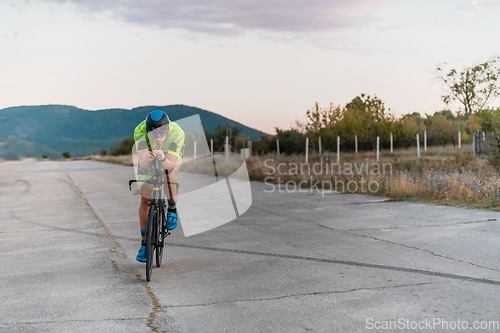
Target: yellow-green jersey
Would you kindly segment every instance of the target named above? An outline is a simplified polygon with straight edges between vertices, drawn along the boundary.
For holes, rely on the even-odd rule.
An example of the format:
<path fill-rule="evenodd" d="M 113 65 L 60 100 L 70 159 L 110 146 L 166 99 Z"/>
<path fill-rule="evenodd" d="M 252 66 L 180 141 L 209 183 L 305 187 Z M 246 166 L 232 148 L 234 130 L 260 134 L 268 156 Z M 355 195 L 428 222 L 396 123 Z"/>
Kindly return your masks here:
<path fill-rule="evenodd" d="M 185 134 L 181 127 L 177 123 L 170 121 L 169 124 L 169 129 L 165 139 L 162 145 L 157 145 L 154 140 L 148 137 L 146 129 L 146 119 L 136 126 L 134 132 L 134 139 L 136 144 L 136 148 L 137 152 L 144 150 L 163 150 L 167 154 L 175 155 L 178 159 L 182 159 L 182 155 L 184 150 L 184 146 Z"/>

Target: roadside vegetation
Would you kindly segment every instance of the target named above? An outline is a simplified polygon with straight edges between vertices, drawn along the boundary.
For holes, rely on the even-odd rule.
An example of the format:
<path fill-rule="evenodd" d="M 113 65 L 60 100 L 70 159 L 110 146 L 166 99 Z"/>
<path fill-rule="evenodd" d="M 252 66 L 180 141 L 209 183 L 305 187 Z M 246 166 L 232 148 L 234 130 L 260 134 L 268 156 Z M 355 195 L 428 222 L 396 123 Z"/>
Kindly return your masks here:
<path fill-rule="evenodd" d="M 415 157 L 415 149 L 397 150 L 392 154 L 388 151 L 383 151 L 378 163 L 372 153 L 348 153 L 337 163 L 335 154 L 312 155 L 308 164 L 304 163 L 304 155 L 287 155 L 279 157 L 275 155 L 254 156 L 247 160 L 250 179 L 278 184 L 293 190 L 298 183 L 305 187 L 315 186 L 326 191 L 332 189 L 346 193 L 359 193 L 384 196 L 396 201 L 417 201 L 461 207 L 489 209 L 500 212 L 500 176 L 499 169 L 490 164 L 488 160 L 458 151 L 448 152 L 438 147 L 430 147 L 426 156 Z M 326 168 L 330 164 L 330 171 Z"/>
<path fill-rule="evenodd" d="M 344 106 L 332 104 L 323 108 L 317 103 L 305 113 L 305 121 L 298 121 L 288 129 L 275 128 L 276 134 L 253 141 L 239 135 L 239 127 L 219 127 L 212 133 L 207 133 L 207 140 L 212 141 L 215 153 L 223 151 L 223 144 L 228 141 L 233 151 L 238 152 L 240 148 L 250 148 L 253 156 L 246 159 L 251 179 L 268 183 L 287 184 L 316 187 L 312 182 L 320 182 L 321 186 L 344 185 L 333 189 L 343 192 L 366 193 L 386 196 L 396 200 L 412 200 L 464 207 L 484 208 L 500 211 L 500 109 L 486 106 L 500 95 L 498 80 L 500 73 L 500 56 L 462 70 L 448 69 L 444 64 L 436 69 L 438 79 L 442 82 L 446 92 L 442 97 L 447 109 L 423 116 L 416 111 L 396 118 L 379 97 L 360 94 Z M 132 138 L 126 138 L 119 145 L 90 158 L 102 161 L 132 165 L 131 156 L 120 156 L 130 153 L 133 143 Z M 360 165 L 390 165 L 390 172 L 362 168 L 356 169 Z M 313 167 L 330 166 L 337 164 L 335 172 L 314 172 Z M 462 106 L 459 110 L 451 111 L 451 102 Z M 350 166 L 355 168 L 355 172 L 346 172 L 345 166 Z M 377 146 L 380 150 L 379 160 L 374 156 Z M 373 184 L 371 189 L 362 188 L 363 184 Z M 185 167 L 195 171 L 195 165 Z M 277 163 L 281 167 L 277 173 Z"/>

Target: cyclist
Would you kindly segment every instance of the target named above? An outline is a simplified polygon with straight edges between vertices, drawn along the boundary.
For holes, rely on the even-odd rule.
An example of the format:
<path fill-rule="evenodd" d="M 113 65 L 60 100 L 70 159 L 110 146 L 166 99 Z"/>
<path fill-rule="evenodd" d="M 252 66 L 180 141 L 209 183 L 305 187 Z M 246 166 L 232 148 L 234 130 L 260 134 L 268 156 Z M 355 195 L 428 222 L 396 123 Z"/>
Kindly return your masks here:
<path fill-rule="evenodd" d="M 177 175 L 181 167 L 185 136 L 184 132 L 180 126 L 174 122 L 169 120 L 168 114 L 161 110 L 154 110 L 149 113 L 145 120 L 138 124 L 134 131 L 134 138 L 138 161 L 138 168 L 147 174 L 147 170 L 151 167 L 152 163 L 155 158 L 160 161 L 162 166 L 168 173 L 168 182 L 177 182 Z M 140 186 L 141 201 L 139 208 L 139 215 L 141 239 L 141 245 L 136 258 L 137 262 L 146 262 L 146 230 L 150 199 L 152 188 L 152 184 L 144 184 Z M 176 228 L 178 220 L 176 206 L 177 194 L 178 196 L 177 186 L 173 186 L 165 185 L 165 193 L 167 197 L 168 206 L 167 213 L 166 230 L 172 230 Z"/>

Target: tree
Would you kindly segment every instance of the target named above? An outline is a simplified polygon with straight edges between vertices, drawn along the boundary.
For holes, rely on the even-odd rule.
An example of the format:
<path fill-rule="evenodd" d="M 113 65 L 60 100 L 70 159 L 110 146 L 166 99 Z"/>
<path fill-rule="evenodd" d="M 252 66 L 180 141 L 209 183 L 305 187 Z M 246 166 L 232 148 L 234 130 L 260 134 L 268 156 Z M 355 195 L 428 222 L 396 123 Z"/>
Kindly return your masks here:
<path fill-rule="evenodd" d="M 454 129 L 454 125 L 453 121 L 444 114 L 440 112 L 437 112 L 431 117 L 428 116 L 429 124 L 429 141 L 432 143 L 442 144 L 445 147 L 447 143 L 453 140 Z"/>
<path fill-rule="evenodd" d="M 110 148 L 110 153 L 112 156 L 127 155 L 132 153 L 132 149 L 135 143 L 134 139 L 130 137 L 128 138 L 124 138 L 120 143 L 118 146 L 114 146 Z"/>
<path fill-rule="evenodd" d="M 480 126 L 482 131 L 487 133 L 491 133 L 495 139 L 498 151 L 500 154 L 500 108 L 495 110 L 482 110 L 474 115 L 474 118 Z"/>
<path fill-rule="evenodd" d="M 71 158 L 71 154 L 68 152 L 63 152 L 62 155 L 63 158 Z"/>
<path fill-rule="evenodd" d="M 336 132 L 335 127 L 339 120 L 341 119 L 343 110 L 338 106 L 334 106 L 332 102 L 328 108 L 320 108 L 318 103 L 316 101 L 314 108 L 306 111 L 307 123 L 303 126 L 297 126 L 298 132 L 303 127 L 310 138 L 313 145 L 318 144 L 319 137 L 322 137 L 323 143 L 327 145 L 332 144 L 332 139 L 335 135 Z"/>
<path fill-rule="evenodd" d="M 436 69 L 439 79 L 443 82 L 449 92 L 442 96 L 443 102 L 448 104 L 453 101 L 459 101 L 464 107 L 465 114 L 468 116 L 475 112 L 483 109 L 488 101 L 495 98 L 500 95 L 500 88 L 498 84 L 498 80 L 500 76 L 500 57 L 498 56 L 487 61 L 470 67 L 466 67 L 460 72 L 455 69 L 447 69 L 440 65 Z"/>
<path fill-rule="evenodd" d="M 300 153 L 305 153 L 305 136 L 296 129 L 282 130 L 276 127 L 276 137 L 279 141 L 280 145 L 280 151 L 285 154 Z"/>
<path fill-rule="evenodd" d="M 395 139 L 397 143 L 403 145 L 406 149 L 415 143 L 416 139 L 416 134 L 421 133 L 425 130 L 424 121 L 421 116 L 418 112 L 413 112 L 415 113 L 403 115 L 400 119 L 396 121 L 395 132 Z"/>
<path fill-rule="evenodd" d="M 355 134 L 358 138 L 358 144 L 361 149 L 365 148 L 372 149 L 377 136 L 380 136 L 383 142 L 387 142 L 394 122 L 393 116 L 388 114 L 383 102 L 378 98 L 362 94 L 356 97 L 344 107 L 336 106 L 332 104 L 327 108 L 322 108 L 316 103 L 313 109 L 306 111 L 307 123 L 304 127 L 307 134 L 311 139 L 311 144 L 316 145 L 318 142 L 318 137 L 321 137 L 324 148 L 336 146 L 337 135 L 342 137 L 342 143 L 344 151 L 354 147 L 354 140 Z"/>
<path fill-rule="evenodd" d="M 500 154 L 500 110 L 498 109 L 494 111 L 493 110 L 492 128 L 492 132 L 497 143 L 497 154 Z"/>
<path fill-rule="evenodd" d="M 359 146 L 370 149 L 374 147 L 377 135 L 381 138 L 382 142 L 388 142 L 393 122 L 393 116 L 388 113 L 382 100 L 376 97 L 372 97 L 368 95 L 362 94 L 356 97 L 346 105 L 341 119 L 338 124 L 338 132 L 348 146 L 352 146 L 354 139 L 354 135 L 357 135 Z"/>
<path fill-rule="evenodd" d="M 218 125 L 215 129 L 213 133 L 208 131 L 205 132 L 208 143 L 210 143 L 211 138 L 213 141 L 215 151 L 222 150 L 224 149 L 223 146 L 224 145 L 226 136 L 230 137 L 230 144 L 235 142 L 232 140 L 240 134 L 241 128 L 237 126 L 231 126 L 228 124 L 225 126 Z"/>

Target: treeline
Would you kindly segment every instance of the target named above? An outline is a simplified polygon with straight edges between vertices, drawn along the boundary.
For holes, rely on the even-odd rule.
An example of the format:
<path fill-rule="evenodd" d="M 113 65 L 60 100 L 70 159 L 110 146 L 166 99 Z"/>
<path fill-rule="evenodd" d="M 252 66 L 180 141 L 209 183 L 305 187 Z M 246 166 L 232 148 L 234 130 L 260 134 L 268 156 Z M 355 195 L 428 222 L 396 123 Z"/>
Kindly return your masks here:
<path fill-rule="evenodd" d="M 393 136 L 393 148 L 407 148 L 416 144 L 416 134 L 420 134 L 421 141 L 426 130 L 428 145 L 458 145 L 458 134 L 460 130 L 462 143 L 471 143 L 474 130 L 492 134 L 496 140 L 495 144 L 500 151 L 500 110 L 482 110 L 471 114 L 455 113 L 449 110 L 438 111 L 431 115 L 424 116 L 416 112 L 396 118 L 379 98 L 361 94 L 342 107 L 331 104 L 327 107 L 322 107 L 317 103 L 310 109 L 306 111 L 306 121 L 297 123 L 289 129 L 276 128 L 275 135 L 251 141 L 246 137 L 240 136 L 240 128 L 236 126 L 219 126 L 212 132 L 206 131 L 208 145 L 213 140 L 214 153 L 224 151 L 224 144 L 227 136 L 233 151 L 252 146 L 252 153 L 258 155 L 277 152 L 277 140 L 279 140 L 280 153 L 288 154 L 305 153 L 305 141 L 308 137 L 310 147 L 314 152 L 318 150 L 320 139 L 323 151 L 336 151 L 337 137 L 341 137 L 341 150 L 346 152 L 355 150 L 355 138 L 356 136 L 359 150 L 375 150 L 376 138 L 380 137 L 381 148 L 389 148 L 391 132 Z M 125 138 L 116 146 L 111 147 L 109 151 L 102 150 L 100 155 L 125 155 L 131 153 L 134 142 L 132 138 Z"/>
<path fill-rule="evenodd" d="M 449 110 L 438 111 L 431 115 L 424 116 L 416 112 L 397 118 L 386 107 L 381 99 L 362 94 L 342 107 L 331 104 L 323 108 L 317 103 L 306 112 L 306 122 L 299 122 L 287 131 L 276 127 L 276 135 L 254 143 L 253 152 L 259 154 L 277 151 L 277 140 L 279 140 L 280 152 L 288 154 L 299 153 L 305 153 L 305 138 L 309 138 L 310 149 L 318 150 L 320 139 L 323 150 L 336 151 L 337 137 L 341 137 L 341 150 L 346 151 L 354 151 L 356 136 L 359 150 L 374 150 L 376 143 L 376 137 L 380 137 L 381 148 L 389 148 L 391 132 L 393 136 L 393 148 L 407 148 L 416 144 L 416 134 L 420 135 L 421 141 L 426 130 L 428 145 L 458 145 L 458 134 L 460 130 L 462 143 L 471 143 L 474 131 L 481 131 L 493 135 L 496 140 L 495 144 L 500 151 L 500 109 L 492 110 L 482 110 L 472 114 L 455 113 Z"/>

